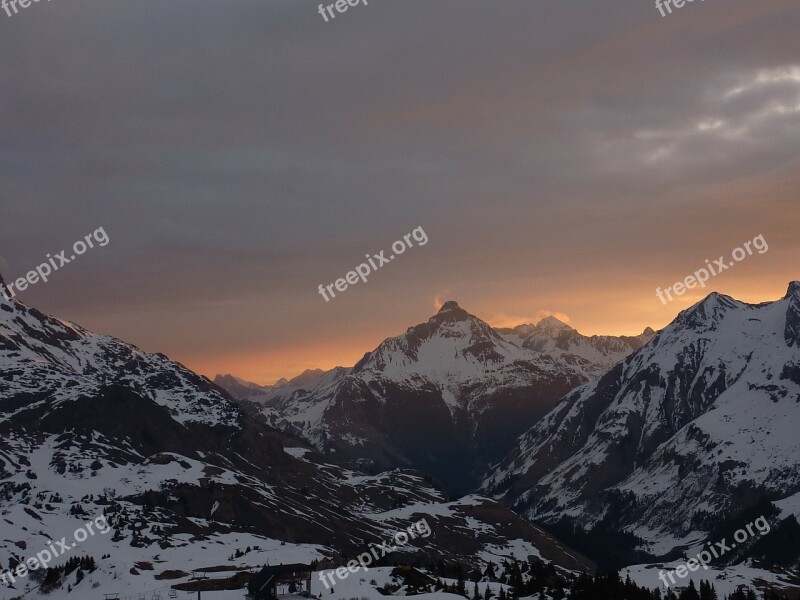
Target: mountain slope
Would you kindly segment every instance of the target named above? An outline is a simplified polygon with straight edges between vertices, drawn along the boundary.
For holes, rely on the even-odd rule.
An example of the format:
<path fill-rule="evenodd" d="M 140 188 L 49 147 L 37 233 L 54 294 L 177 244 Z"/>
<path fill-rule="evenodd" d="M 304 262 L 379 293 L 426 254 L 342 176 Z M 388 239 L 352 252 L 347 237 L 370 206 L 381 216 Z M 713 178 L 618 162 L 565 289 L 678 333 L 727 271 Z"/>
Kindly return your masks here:
<path fill-rule="evenodd" d="M 681 314 L 650 342 L 607 373 L 567 395 L 547 416 L 520 438 L 517 449 L 485 480 L 484 491 L 502 496 L 529 517 L 555 523 L 563 519 L 587 527 L 594 525 L 632 532 L 647 542 L 641 547 L 659 556 L 701 539 L 719 524 L 758 506 L 783 506 L 782 517 L 800 513 L 800 441 L 797 434 L 800 418 L 800 283 L 793 282 L 782 300 L 752 305 L 715 293 Z"/>

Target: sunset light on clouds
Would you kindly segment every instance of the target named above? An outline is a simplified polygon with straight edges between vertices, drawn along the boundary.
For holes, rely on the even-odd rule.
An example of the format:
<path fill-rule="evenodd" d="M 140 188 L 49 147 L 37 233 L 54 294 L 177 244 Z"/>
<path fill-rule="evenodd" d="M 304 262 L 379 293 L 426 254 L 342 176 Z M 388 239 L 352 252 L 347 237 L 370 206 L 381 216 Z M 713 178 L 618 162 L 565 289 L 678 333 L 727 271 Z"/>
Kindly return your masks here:
<path fill-rule="evenodd" d="M 285 3 L 274 13 L 254 3 L 242 9 L 260 30 L 241 32 L 240 20 L 209 2 L 194 3 L 190 18 L 179 4 L 158 5 L 158 23 L 170 36 L 149 35 L 153 3 L 92 6 L 91 13 L 108 21 L 102 32 L 83 20 L 83 1 L 50 4 L 60 21 L 36 21 L 4 31 L 0 46 L 10 48 L 36 34 L 73 58 L 53 67 L 70 88 L 37 103 L 26 100 L 47 87 L 38 67 L 47 49 L 32 46 L 2 77 L 6 112 L 5 139 L 36 178 L 6 161 L 1 176 L 14 206 L 4 207 L 2 275 L 17 278 L 90 227 L 104 226 L 113 243 L 71 265 L 69 274 L 23 292 L 22 301 L 169 356 L 209 376 L 225 371 L 264 384 L 311 369 L 353 364 L 382 341 L 428 319 L 448 299 L 495 326 L 507 327 L 553 315 L 584 334 L 637 334 L 647 327 L 661 328 L 713 289 L 753 303 L 782 297 L 789 281 L 798 278 L 800 198 L 800 68 L 797 39 L 800 23 L 795 1 L 695 3 L 663 19 L 649 2 L 556 2 L 463 4 L 454 0 L 371 5 L 328 24 L 307 19 L 301 4 Z M 420 225 L 431 241 L 385 266 L 332 302 L 325 303 L 315 291 Z M 769 253 L 755 255 L 664 306 L 654 294 L 760 233 L 769 241 Z M 227 65 L 240 58 L 251 66 L 246 86 L 234 78 Z M 124 51 L 104 43 L 133 29 L 142 28 Z M 128 75 L 113 88 L 105 82 L 122 64 Z M 172 86 L 195 90 L 175 101 Z M 51 128 L 54 110 L 65 125 Z M 200 43 L 196 52 L 173 52 Z"/>

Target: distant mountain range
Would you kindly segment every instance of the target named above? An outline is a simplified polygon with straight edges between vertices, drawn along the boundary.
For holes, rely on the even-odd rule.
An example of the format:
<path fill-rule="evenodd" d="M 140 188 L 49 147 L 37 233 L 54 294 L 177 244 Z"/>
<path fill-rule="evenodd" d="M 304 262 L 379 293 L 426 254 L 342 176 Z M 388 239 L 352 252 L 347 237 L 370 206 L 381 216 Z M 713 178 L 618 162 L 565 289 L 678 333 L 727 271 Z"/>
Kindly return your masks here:
<path fill-rule="evenodd" d="M 300 435 L 324 452 L 375 472 L 397 467 L 414 467 L 433 476 L 457 495 L 476 488 L 489 465 L 502 459 L 515 446 L 515 439 L 552 408 L 563 395 L 626 357 L 655 335 L 650 328 L 637 337 L 585 336 L 551 316 L 534 325 L 522 325 L 513 329 L 495 329 L 450 301 L 425 323 L 409 328 L 403 335 L 387 339 L 351 368 L 337 368 L 328 372 L 308 371 L 296 378 L 268 388 L 252 385 L 229 375 L 216 377 L 215 382 L 277 428 Z"/>
<path fill-rule="evenodd" d="M 100 514 L 105 514 L 113 532 L 78 545 L 70 555 L 53 562 L 62 565 L 71 556 L 93 555 L 99 567 L 91 573 L 73 572 L 54 584 L 62 596 L 97 597 L 105 593 L 136 597 L 144 591 L 188 583 L 194 569 L 209 569 L 230 578 L 230 590 L 239 588 L 247 572 L 258 565 L 352 557 L 369 543 L 380 544 L 421 517 L 427 519 L 432 533 L 391 554 L 411 563 L 447 558 L 482 568 L 488 560 L 537 555 L 566 569 L 593 569 L 593 564 L 494 500 L 474 495 L 451 502 L 420 473 L 396 470 L 372 476 L 347 468 L 334 457 L 325 457 L 303 441 L 251 417 L 222 389 L 161 354 L 148 354 L 124 342 L 51 317 L 0 295 L 0 517 L 4 521 L 0 541 L 0 568 L 13 567 Z M 0 585 L 0 597 L 41 597 L 37 577 L 21 578 L 10 591 Z"/>
<path fill-rule="evenodd" d="M 297 389 L 301 387 L 311 385 L 322 376 L 326 374 L 326 371 L 319 369 L 310 369 L 305 371 L 290 381 L 283 377 L 271 386 L 264 386 L 244 380 L 231 374 L 219 375 L 215 377 L 214 383 L 229 392 L 234 398 L 241 399 L 245 399 L 274 394 L 279 390 L 284 389 Z"/>

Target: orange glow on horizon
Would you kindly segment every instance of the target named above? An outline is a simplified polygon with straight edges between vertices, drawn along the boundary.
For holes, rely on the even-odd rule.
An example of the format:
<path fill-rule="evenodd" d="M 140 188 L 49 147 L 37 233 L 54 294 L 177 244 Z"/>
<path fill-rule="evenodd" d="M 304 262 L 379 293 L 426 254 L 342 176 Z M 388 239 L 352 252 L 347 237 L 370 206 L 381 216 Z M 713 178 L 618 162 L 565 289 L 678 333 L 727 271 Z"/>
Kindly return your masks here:
<path fill-rule="evenodd" d="M 561 305 L 565 307 L 564 311 L 541 309 L 528 312 L 523 307 L 531 305 L 522 298 L 503 296 L 502 303 L 509 308 L 507 313 L 482 309 L 482 305 L 501 304 L 495 298 L 481 301 L 474 305 L 458 302 L 464 309 L 495 327 L 511 327 L 527 323 L 537 323 L 544 318 L 551 315 L 566 323 L 584 335 L 639 335 L 647 326 L 657 330 L 671 323 L 679 313 L 700 301 L 714 290 L 744 302 L 753 303 L 777 300 L 785 295 L 787 282 L 777 283 L 773 280 L 747 283 L 731 280 L 730 285 L 691 290 L 665 305 L 657 299 L 653 285 L 652 296 L 642 297 L 639 286 L 634 293 L 613 289 L 605 290 L 604 298 L 587 298 L 584 289 L 572 290 L 572 294 L 562 293 L 560 302 L 548 298 L 545 303 L 550 306 Z M 263 385 L 271 385 L 281 378 L 291 379 L 308 369 L 328 370 L 337 366 L 351 367 L 388 337 L 401 335 L 407 328 L 399 327 L 389 332 L 377 332 L 373 335 L 345 341 L 323 340 L 281 348 L 238 351 L 222 356 L 200 355 L 185 356 L 180 360 L 188 367 L 212 379 L 217 374 L 229 373 L 246 380 Z M 410 326 L 427 321 L 431 314 L 421 314 Z M 439 294 L 434 299 L 441 303 Z"/>
<path fill-rule="evenodd" d="M 370 347 L 368 341 L 364 340 L 360 343 L 352 342 L 348 345 L 313 344 L 282 349 L 256 350 L 252 352 L 237 352 L 221 356 L 188 356 L 183 363 L 189 368 L 213 380 L 216 374 L 230 374 L 260 385 L 271 385 L 282 378 L 290 379 L 299 375 L 306 370 L 320 369 L 329 370 L 337 366 L 351 367 L 368 351 L 373 349 L 383 340 L 379 340 Z"/>

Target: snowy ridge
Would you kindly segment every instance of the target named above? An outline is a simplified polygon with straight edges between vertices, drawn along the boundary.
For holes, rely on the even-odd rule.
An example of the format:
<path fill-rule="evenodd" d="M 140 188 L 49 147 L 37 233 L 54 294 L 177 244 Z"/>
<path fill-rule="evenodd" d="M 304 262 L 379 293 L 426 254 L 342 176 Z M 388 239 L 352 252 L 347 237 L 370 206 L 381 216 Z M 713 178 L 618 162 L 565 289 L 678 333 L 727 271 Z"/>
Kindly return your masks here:
<path fill-rule="evenodd" d="M 147 395 L 157 403 L 167 408 L 177 421 L 236 426 L 238 411 L 206 380 L 162 355 L 147 354 L 130 345 L 111 337 L 92 333 L 76 325 L 47 316 L 16 301 L 4 299 L 0 293 L 0 364 L 12 363 L 21 370 L 13 376 L 0 379 L 0 398 L 26 393 L 54 408 L 65 402 L 84 396 L 97 394 L 103 385 L 119 384 Z M 0 419 L 10 418 L 12 411 L 0 415 Z"/>
<path fill-rule="evenodd" d="M 649 343 L 606 374 L 568 394 L 543 420 L 520 438 L 518 447 L 485 481 L 484 490 L 505 495 L 529 516 L 552 522 L 566 516 L 587 526 L 603 521 L 631 531 L 654 544 L 650 549 L 662 554 L 684 542 L 686 534 L 700 535 L 721 518 L 732 517 L 763 499 L 778 500 L 800 491 L 800 441 L 796 433 L 800 417 L 800 346 L 797 342 L 800 307 L 800 284 L 793 282 L 783 300 L 751 305 L 714 293 L 681 314 Z"/>

